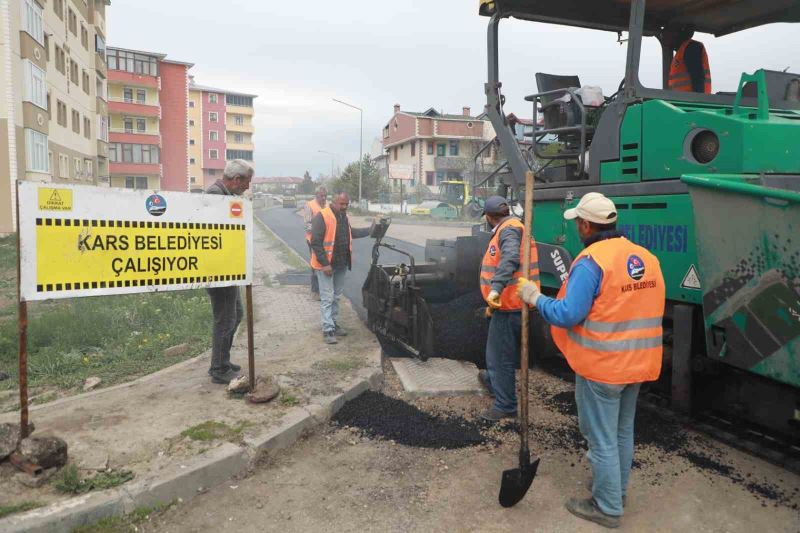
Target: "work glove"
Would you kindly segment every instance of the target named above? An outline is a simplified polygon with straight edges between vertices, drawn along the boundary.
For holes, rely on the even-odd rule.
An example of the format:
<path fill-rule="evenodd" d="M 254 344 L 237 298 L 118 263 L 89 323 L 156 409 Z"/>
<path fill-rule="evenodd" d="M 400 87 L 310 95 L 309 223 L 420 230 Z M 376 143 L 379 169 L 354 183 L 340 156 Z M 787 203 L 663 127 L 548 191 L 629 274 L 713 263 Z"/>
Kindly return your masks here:
<path fill-rule="evenodd" d="M 537 284 L 524 278 L 518 278 L 517 283 L 517 294 L 523 301 L 533 307 L 536 307 L 537 302 L 541 294 L 541 292 Z"/>
<path fill-rule="evenodd" d="M 495 290 L 491 290 L 486 299 L 489 307 L 492 309 L 499 309 L 501 306 L 500 298 L 500 294 Z"/>

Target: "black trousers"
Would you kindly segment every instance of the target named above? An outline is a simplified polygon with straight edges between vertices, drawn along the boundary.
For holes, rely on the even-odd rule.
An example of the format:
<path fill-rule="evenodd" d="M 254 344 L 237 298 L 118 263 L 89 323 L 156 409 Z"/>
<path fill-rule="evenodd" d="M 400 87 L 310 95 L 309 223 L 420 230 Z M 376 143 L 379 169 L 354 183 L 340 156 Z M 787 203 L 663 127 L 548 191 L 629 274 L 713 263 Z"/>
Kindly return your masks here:
<path fill-rule="evenodd" d="M 212 307 L 213 319 L 213 333 L 211 363 L 209 373 L 220 375 L 224 374 L 230 370 L 230 351 L 235 334 L 244 314 L 242 302 L 238 286 L 230 287 L 211 288 L 207 289 Z"/>

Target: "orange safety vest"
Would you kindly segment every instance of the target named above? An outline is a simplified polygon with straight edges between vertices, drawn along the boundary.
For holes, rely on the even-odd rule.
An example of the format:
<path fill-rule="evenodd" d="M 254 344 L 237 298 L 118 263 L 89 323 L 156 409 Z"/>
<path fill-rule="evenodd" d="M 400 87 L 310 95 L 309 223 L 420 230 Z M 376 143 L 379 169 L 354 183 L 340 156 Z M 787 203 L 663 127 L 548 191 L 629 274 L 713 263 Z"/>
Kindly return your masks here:
<path fill-rule="evenodd" d="M 329 205 L 320 211 L 326 225 L 326 229 L 323 239 L 323 247 L 330 265 L 332 260 L 336 233 L 337 225 L 336 215 L 333 212 Z M 313 269 L 320 270 L 324 267 L 317 259 L 316 254 L 312 250 L 310 263 Z M 349 248 L 352 254 L 352 233 L 351 230 L 348 239 Z M 348 220 L 348 228 L 349 226 L 349 218 Z"/>
<path fill-rule="evenodd" d="M 678 49 L 673 59 L 671 64 L 668 82 L 668 88 L 675 91 L 692 92 L 693 88 L 691 77 L 684 60 L 684 56 L 686 49 L 691 42 L 696 42 L 701 46 L 702 54 L 702 60 L 704 72 L 704 94 L 710 94 L 712 90 L 711 83 L 711 76 L 707 53 L 703 44 L 699 42 L 688 39 Z"/>
<path fill-rule="evenodd" d="M 603 274 L 600 290 L 585 321 L 568 329 L 551 326 L 552 337 L 575 373 L 589 380 L 611 384 L 625 384 L 656 380 L 659 376 L 662 362 L 662 324 L 665 302 L 665 284 L 658 259 L 646 249 L 620 237 L 600 241 L 589 246 L 577 256 L 572 268 L 585 257 L 591 257 L 600 268 Z M 557 298 L 562 300 L 567 292 L 568 279 L 560 288 Z"/>
<path fill-rule="evenodd" d="M 517 218 L 510 217 L 496 227 L 483 258 L 480 273 L 480 288 L 485 301 L 491 291 L 491 281 L 501 260 L 501 251 L 499 241 L 501 231 L 508 226 L 520 228 L 522 232 L 522 239 L 520 245 L 520 263 L 523 256 L 525 241 L 529 240 L 531 262 L 527 278 L 539 284 L 539 276 L 538 255 L 535 242 L 532 238 L 528 238 L 528 232 L 524 230 L 524 224 Z M 500 311 L 518 311 L 522 309 L 523 302 L 517 294 L 517 278 L 524 277 L 521 264 L 500 295 Z"/>
<path fill-rule="evenodd" d="M 306 205 L 311 211 L 311 219 L 323 209 L 319 204 L 315 198 L 308 201 Z M 311 240 L 311 232 L 310 228 L 305 231 L 305 239 L 309 244 Z"/>

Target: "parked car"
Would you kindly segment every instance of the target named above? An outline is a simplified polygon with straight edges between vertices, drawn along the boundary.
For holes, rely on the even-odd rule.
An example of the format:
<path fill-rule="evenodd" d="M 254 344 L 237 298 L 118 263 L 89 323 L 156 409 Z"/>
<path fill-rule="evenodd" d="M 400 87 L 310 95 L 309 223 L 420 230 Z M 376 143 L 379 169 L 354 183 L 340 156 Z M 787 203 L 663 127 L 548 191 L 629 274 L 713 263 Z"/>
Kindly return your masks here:
<path fill-rule="evenodd" d="M 282 204 L 283 208 L 296 208 L 297 206 L 297 202 L 295 197 L 293 196 L 284 196 L 282 200 Z"/>

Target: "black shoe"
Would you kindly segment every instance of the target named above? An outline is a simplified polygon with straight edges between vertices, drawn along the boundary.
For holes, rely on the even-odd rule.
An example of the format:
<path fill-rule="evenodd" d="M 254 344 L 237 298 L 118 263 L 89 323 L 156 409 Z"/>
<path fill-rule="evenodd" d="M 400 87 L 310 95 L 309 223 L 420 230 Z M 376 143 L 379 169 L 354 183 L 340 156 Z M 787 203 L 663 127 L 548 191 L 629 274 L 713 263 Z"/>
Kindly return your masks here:
<path fill-rule="evenodd" d="M 495 396 L 492 390 L 489 380 L 487 371 L 481 370 L 478 374 L 478 379 L 481 384 L 486 390 L 491 397 Z"/>
<path fill-rule="evenodd" d="M 517 417 L 517 412 L 508 412 L 510 413 L 501 412 L 493 407 L 481 413 L 480 417 L 484 420 L 490 422 L 497 422 L 503 419 L 507 418 L 512 419 Z"/>
<path fill-rule="evenodd" d="M 323 338 L 325 343 L 330 345 L 339 343 L 338 342 L 334 332 L 332 331 L 330 332 L 324 332 L 323 334 Z"/>
<path fill-rule="evenodd" d="M 235 378 L 239 377 L 239 373 L 230 369 L 229 371 L 221 374 L 211 373 L 211 379 L 212 383 L 221 384 L 228 384 Z"/>
<path fill-rule="evenodd" d="M 236 372 L 240 372 L 242 368 L 241 366 L 233 363 L 229 363 L 229 366 L 231 370 Z"/>
<path fill-rule="evenodd" d="M 584 499 L 572 498 L 566 502 L 565 506 L 568 511 L 579 518 L 594 522 L 606 528 L 618 528 L 620 524 L 620 517 L 617 516 L 607 515 L 600 510 L 593 499 Z"/>
<path fill-rule="evenodd" d="M 341 327 L 337 324 L 335 327 L 334 334 L 337 337 L 344 337 L 348 335 L 347 331 Z"/>

